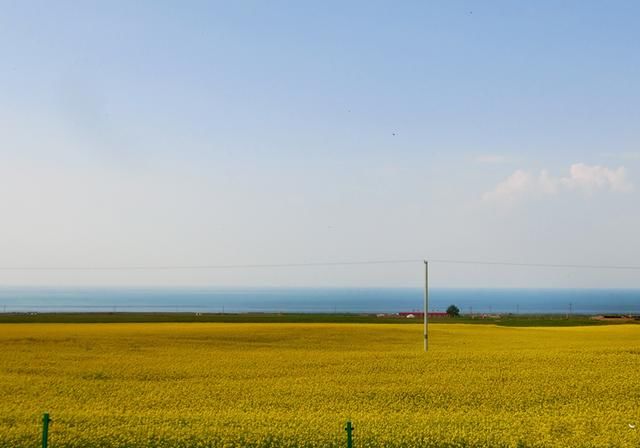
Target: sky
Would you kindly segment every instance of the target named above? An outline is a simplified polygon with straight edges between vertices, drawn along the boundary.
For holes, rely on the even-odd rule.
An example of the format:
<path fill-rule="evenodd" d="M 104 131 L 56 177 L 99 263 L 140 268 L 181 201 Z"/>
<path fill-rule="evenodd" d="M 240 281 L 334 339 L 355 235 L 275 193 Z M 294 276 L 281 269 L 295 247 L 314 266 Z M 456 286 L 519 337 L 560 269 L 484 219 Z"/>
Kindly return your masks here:
<path fill-rule="evenodd" d="M 429 258 L 547 263 L 640 265 L 640 27 L 640 3 L 633 1 L 582 1 L 284 2 L 62 1 L 0 1 L 0 268 L 249 264 Z M 421 263 L 406 265 L 192 271 L 130 271 L 0 270 L 0 285 L 217 286 L 421 286 Z M 432 264 L 433 286 L 468 287 L 640 287 L 638 271 L 484 267 Z"/>

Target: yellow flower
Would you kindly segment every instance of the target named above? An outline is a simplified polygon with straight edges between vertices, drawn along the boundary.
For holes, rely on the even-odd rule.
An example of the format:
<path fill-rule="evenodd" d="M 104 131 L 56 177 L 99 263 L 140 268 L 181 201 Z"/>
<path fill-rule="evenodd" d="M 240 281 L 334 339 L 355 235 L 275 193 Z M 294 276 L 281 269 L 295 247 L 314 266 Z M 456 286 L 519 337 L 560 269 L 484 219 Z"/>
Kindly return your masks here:
<path fill-rule="evenodd" d="M 354 421 L 354 447 L 639 447 L 640 431 L 630 427 L 640 420 L 640 325 L 549 328 L 511 328 L 486 325 L 432 324 L 430 352 L 423 353 L 420 325 L 354 324 L 154 324 L 3 324 L 0 333 L 0 448 L 31 447 L 39 445 L 41 413 L 51 413 L 50 446 L 56 448 L 102 448 L 283 447 L 329 448 L 346 446 L 345 421 Z"/>

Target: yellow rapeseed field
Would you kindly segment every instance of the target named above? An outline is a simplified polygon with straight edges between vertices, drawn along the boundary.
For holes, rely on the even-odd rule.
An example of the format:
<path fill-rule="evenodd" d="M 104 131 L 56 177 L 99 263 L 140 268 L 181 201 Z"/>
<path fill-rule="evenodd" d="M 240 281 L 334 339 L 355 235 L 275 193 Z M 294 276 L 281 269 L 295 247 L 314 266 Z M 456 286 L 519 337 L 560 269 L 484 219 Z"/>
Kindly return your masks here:
<path fill-rule="evenodd" d="M 430 353 L 423 353 L 420 325 L 352 324 L 6 324 L 0 326 L 0 447 L 38 447 L 41 413 L 51 413 L 50 444 L 51 448 L 84 447 L 334 447 L 347 445 L 343 425 L 348 418 L 355 422 L 354 447 L 640 447 L 640 325 L 558 328 L 512 328 L 480 325 L 432 324 Z"/>

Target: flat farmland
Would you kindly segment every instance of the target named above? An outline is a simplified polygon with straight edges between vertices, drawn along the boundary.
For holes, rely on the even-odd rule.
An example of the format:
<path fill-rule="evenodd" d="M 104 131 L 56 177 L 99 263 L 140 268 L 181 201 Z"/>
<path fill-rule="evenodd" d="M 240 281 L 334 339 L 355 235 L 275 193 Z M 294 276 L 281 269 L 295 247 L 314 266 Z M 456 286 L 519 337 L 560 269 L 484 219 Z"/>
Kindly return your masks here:
<path fill-rule="evenodd" d="M 1 324 L 0 334 L 0 447 L 34 447 L 40 444 L 40 420 L 43 412 L 51 413 L 50 442 L 51 448 L 234 447 L 346 447 L 345 421 L 354 421 L 354 447 L 636 447 L 640 445 L 640 325 L 576 327 L 500 327 L 492 325 L 432 324 L 430 352 L 423 353 L 421 326 L 401 324 L 279 323 L 149 323 L 53 324 Z"/>

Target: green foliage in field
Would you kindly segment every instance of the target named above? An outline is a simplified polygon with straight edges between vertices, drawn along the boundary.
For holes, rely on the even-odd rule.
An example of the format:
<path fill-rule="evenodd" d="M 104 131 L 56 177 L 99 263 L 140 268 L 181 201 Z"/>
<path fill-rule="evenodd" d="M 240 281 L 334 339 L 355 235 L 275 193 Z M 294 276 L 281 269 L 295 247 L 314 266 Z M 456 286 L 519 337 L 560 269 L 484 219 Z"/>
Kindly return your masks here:
<path fill-rule="evenodd" d="M 321 314 L 303 313 L 195 313 L 119 312 L 111 313 L 97 312 L 95 313 L 12 313 L 0 314 L 0 323 L 125 323 L 184 322 L 259 323 L 337 323 L 422 324 L 422 319 L 408 319 L 390 315 L 382 317 L 371 314 L 355 314 L 327 313 Z M 479 314 L 474 316 L 460 315 L 455 321 L 448 318 L 431 317 L 430 321 L 436 323 L 452 323 L 491 324 L 509 326 L 575 326 L 624 324 L 635 323 L 640 324 L 640 320 L 633 321 L 595 320 L 586 315 L 573 315 L 568 318 L 563 315 L 506 314 L 498 317 L 484 317 Z"/>

